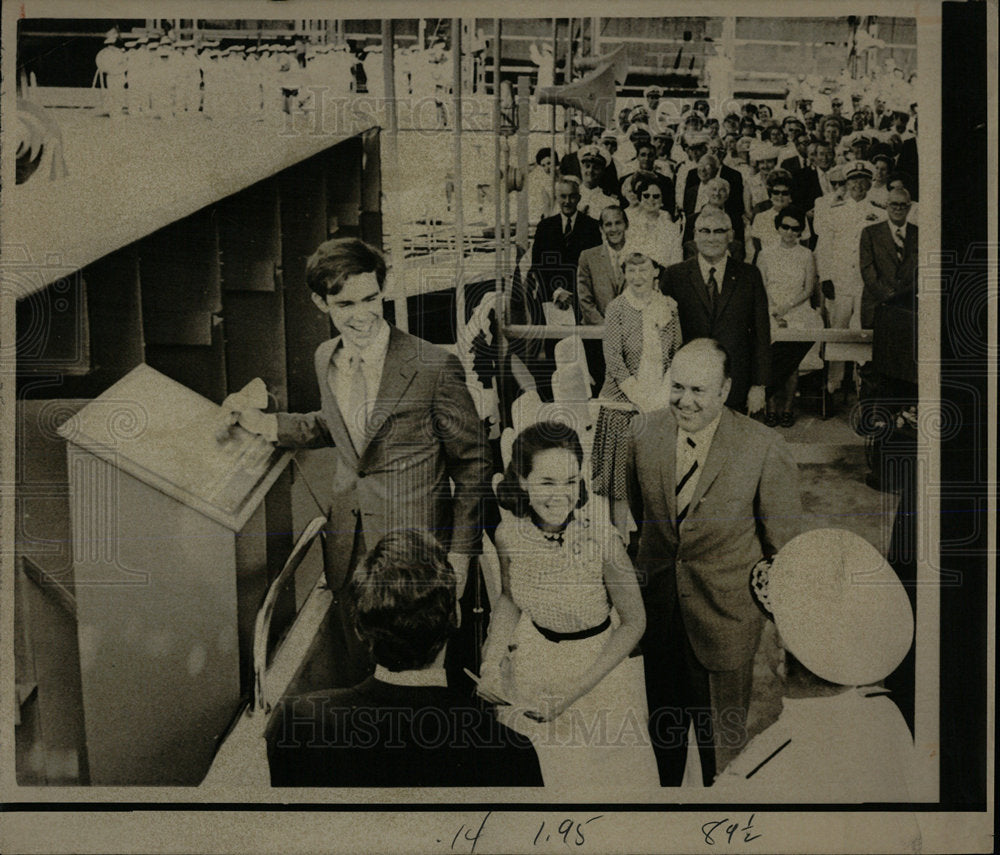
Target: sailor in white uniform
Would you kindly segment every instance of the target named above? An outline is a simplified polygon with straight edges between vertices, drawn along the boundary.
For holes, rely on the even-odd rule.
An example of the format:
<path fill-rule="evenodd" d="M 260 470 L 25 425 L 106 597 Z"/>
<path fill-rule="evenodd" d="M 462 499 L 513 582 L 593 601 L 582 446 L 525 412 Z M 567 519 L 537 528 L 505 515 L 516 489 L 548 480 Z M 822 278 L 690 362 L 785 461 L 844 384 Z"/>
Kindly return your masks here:
<path fill-rule="evenodd" d="M 784 672 L 783 709 L 777 721 L 752 740 L 718 777 L 714 786 L 726 788 L 726 801 L 741 794 L 759 801 L 830 802 L 895 802 L 916 800 L 914 744 L 906 723 L 881 682 L 895 670 L 911 647 L 914 623 L 910 603 L 902 583 L 882 555 L 863 538 L 847 530 L 821 529 L 803 533 L 786 544 L 769 565 L 763 561 L 754 568 L 751 587 L 760 605 L 774 621 Z"/>

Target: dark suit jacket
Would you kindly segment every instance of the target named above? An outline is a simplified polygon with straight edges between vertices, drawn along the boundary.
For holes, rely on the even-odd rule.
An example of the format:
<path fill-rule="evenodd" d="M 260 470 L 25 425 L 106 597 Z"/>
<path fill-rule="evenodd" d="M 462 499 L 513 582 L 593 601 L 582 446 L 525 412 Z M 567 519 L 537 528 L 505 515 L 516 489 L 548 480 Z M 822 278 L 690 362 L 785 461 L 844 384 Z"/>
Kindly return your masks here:
<path fill-rule="evenodd" d="M 901 149 L 896 161 L 895 168 L 900 171 L 907 173 L 911 179 L 909 188 L 913 201 L 917 201 L 919 193 L 919 166 L 917 142 L 916 137 L 907 137 L 902 142 Z"/>
<path fill-rule="evenodd" d="M 620 294 L 624 286 L 624 273 L 620 270 L 614 270 L 606 247 L 602 244 L 585 250 L 580 255 L 577 277 L 577 295 L 581 320 L 582 324 L 603 324 L 607 305 Z"/>
<path fill-rule="evenodd" d="M 806 166 L 800 154 L 795 156 L 788 158 L 780 164 L 781 168 L 793 174 Z"/>
<path fill-rule="evenodd" d="M 864 284 L 861 303 L 861 323 L 863 328 L 871 329 L 874 323 L 876 307 L 889 301 L 910 296 L 916 285 L 918 254 L 918 227 L 908 222 L 905 226 L 902 261 L 897 262 L 896 246 L 891 233 L 891 225 L 887 220 L 862 229 L 860 241 L 860 266 Z"/>
<path fill-rule="evenodd" d="M 449 688 L 396 686 L 371 677 L 353 688 L 317 692 L 284 699 L 268 724 L 266 739 L 272 786 L 320 786 L 325 787 L 542 786 L 542 780 L 537 758 L 529 740 L 498 723 L 491 715 Z"/>
<path fill-rule="evenodd" d="M 719 176 L 729 182 L 730 190 L 725 209 L 732 223 L 735 241 L 743 242 L 744 236 L 743 203 L 743 188 L 742 175 L 736 170 L 729 167 L 723 166 Z M 684 195 L 684 212 L 686 217 L 683 241 L 692 241 L 695 217 L 695 208 L 700 187 L 700 179 L 695 168 L 687 173 L 685 184 Z"/>
<path fill-rule="evenodd" d="M 794 173 L 791 190 L 794 203 L 804 211 L 809 211 L 813 209 L 817 198 L 823 194 L 816 166 L 801 169 Z"/>
<path fill-rule="evenodd" d="M 767 299 L 760 273 L 756 267 L 728 257 L 721 293 L 716 298 L 715 313 L 711 311 L 697 256 L 666 269 L 661 279 L 663 292 L 677 300 L 681 328 L 685 341 L 703 337 L 715 338 L 730 355 L 732 384 L 728 405 L 739 410 L 745 409 L 747 392 L 752 385 L 767 385 L 770 369 L 770 329 Z"/>
<path fill-rule="evenodd" d="M 531 250 L 532 256 L 532 265 L 529 277 L 528 317 L 532 323 L 544 323 L 541 305 L 552 300 L 556 288 L 563 288 L 573 294 L 575 303 L 577 270 L 580 254 L 586 249 L 599 245 L 602 239 L 598 221 L 589 216 L 578 212 L 572 230 L 568 236 L 563 236 L 561 215 L 557 214 L 541 220 L 537 227 Z"/>
<path fill-rule="evenodd" d="M 340 337 L 323 342 L 315 353 L 315 368 L 321 393 L 321 409 L 309 414 L 278 414 L 278 442 L 282 447 L 336 447 L 337 471 L 326 553 L 345 565 L 352 550 L 357 520 L 369 549 L 388 531 L 412 528 L 432 531 L 450 551 L 477 554 L 481 540 L 480 497 L 493 467 L 478 415 L 466 385 L 464 370 L 457 358 L 441 348 L 392 327 L 376 403 L 368 420 L 366 445 L 359 453 L 353 446 L 341 412 L 327 381 L 328 367 Z M 336 590 L 342 579 L 330 579 Z M 344 575 L 351 568 L 341 566 Z"/>
<path fill-rule="evenodd" d="M 668 408 L 632 422 L 627 473 L 631 510 L 640 528 L 636 563 L 647 611 L 647 641 L 662 637 L 663 625 L 678 604 L 693 651 L 706 670 L 735 670 L 755 654 L 763 616 L 751 596 L 749 582 L 751 569 L 763 556 L 773 554 L 799 531 L 802 515 L 796 465 L 780 434 L 747 417 L 724 409 L 684 521 L 677 527 L 675 454 L 678 425 Z M 643 654 L 655 656 L 661 653 L 646 643 Z"/>

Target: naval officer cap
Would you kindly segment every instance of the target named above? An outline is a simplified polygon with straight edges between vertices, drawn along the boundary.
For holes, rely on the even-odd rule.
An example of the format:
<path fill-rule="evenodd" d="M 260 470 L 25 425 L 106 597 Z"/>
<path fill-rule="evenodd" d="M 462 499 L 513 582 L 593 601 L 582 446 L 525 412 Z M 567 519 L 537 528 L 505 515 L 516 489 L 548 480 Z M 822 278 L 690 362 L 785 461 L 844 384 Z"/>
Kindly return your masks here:
<path fill-rule="evenodd" d="M 866 178 L 871 181 L 873 175 L 873 171 L 871 165 L 866 161 L 853 161 L 849 166 L 846 173 L 846 177 L 848 180 L 856 178 Z"/>
<path fill-rule="evenodd" d="M 911 605 L 901 581 L 883 556 L 862 537 L 843 529 L 818 529 L 801 534 L 787 543 L 769 564 L 761 561 L 752 572 L 751 587 L 758 602 L 774 621 L 784 647 L 813 674 L 829 682 L 847 686 L 869 685 L 885 678 L 899 666 L 911 646 L 914 625 Z"/>
<path fill-rule="evenodd" d="M 604 155 L 598 146 L 592 144 L 582 147 L 579 151 L 578 158 L 581 163 L 588 160 L 593 161 L 599 161 L 606 166 L 606 160 Z"/>

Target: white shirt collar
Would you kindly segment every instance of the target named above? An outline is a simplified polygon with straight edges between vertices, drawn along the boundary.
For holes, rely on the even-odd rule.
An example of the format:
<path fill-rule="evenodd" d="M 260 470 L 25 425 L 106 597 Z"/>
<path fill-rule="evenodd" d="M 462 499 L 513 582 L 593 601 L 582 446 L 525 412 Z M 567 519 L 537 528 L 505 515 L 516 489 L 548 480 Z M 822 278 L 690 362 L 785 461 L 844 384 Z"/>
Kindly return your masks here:
<path fill-rule="evenodd" d="M 385 683 L 400 686 L 420 687 L 434 686 L 447 687 L 447 675 L 444 668 L 434 667 L 417 670 L 412 670 L 393 672 L 381 665 L 375 665 L 374 678 Z"/>
<path fill-rule="evenodd" d="M 385 320 L 381 320 L 375 335 L 369 343 L 361 352 L 364 362 L 373 367 L 377 366 L 381 367 L 385 360 L 388 348 L 390 335 L 390 326 Z M 350 358 L 355 348 L 348 346 L 341 335 L 340 341 L 336 348 L 334 358 L 338 368 L 342 366 L 342 361 Z"/>
<path fill-rule="evenodd" d="M 721 419 L 721 413 L 713 421 L 697 432 L 689 432 L 685 430 L 678 425 L 678 445 L 689 436 L 695 443 L 699 453 L 705 453 L 710 445 Z"/>
<path fill-rule="evenodd" d="M 728 249 L 726 253 L 721 259 L 714 262 L 709 262 L 700 252 L 698 255 L 698 260 L 703 280 L 707 284 L 709 277 L 709 270 L 714 267 L 716 271 L 716 278 L 721 286 L 729 256 Z"/>

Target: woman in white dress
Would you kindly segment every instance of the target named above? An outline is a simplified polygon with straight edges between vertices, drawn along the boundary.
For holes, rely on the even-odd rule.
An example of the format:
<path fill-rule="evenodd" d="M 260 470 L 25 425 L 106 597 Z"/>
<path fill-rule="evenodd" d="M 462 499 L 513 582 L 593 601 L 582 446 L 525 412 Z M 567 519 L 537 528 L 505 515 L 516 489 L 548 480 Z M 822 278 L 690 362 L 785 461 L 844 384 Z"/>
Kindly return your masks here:
<path fill-rule="evenodd" d="M 645 629 L 645 613 L 635 572 L 616 529 L 591 518 L 582 471 L 583 453 L 577 432 L 560 422 L 544 422 L 528 426 L 514 441 L 509 465 L 497 489 L 500 506 L 511 513 L 497 528 L 495 540 L 501 569 L 502 593 L 494 609 L 484 650 L 479 694 L 498 705 L 498 717 L 506 724 L 533 739 L 546 785 L 554 788 L 640 791 L 658 786 L 657 769 L 647 733 L 648 716 L 641 658 L 631 656 Z"/>
<path fill-rule="evenodd" d="M 763 247 L 757 262 L 768 298 L 772 336 L 771 354 L 772 358 L 771 376 L 767 388 L 765 424 L 772 426 L 791 427 L 794 423 L 794 401 L 797 388 L 799 365 L 813 346 L 813 342 L 773 341 L 776 330 L 785 328 L 798 329 L 818 329 L 823 327 L 822 317 L 809 303 L 816 285 L 816 267 L 813 253 L 799 243 L 806 221 L 804 213 L 792 205 L 781 209 L 774 217 L 774 223 L 781 236 L 779 243 Z M 780 417 L 777 407 L 781 403 Z"/>
<path fill-rule="evenodd" d="M 662 190 L 654 175 L 640 173 L 634 179 L 632 185 L 638 199 L 638 205 L 628 207 L 629 223 L 628 242 L 631 249 L 644 255 L 663 267 L 683 261 L 680 223 L 672 220 L 669 212 L 662 209 L 663 199 Z"/>

